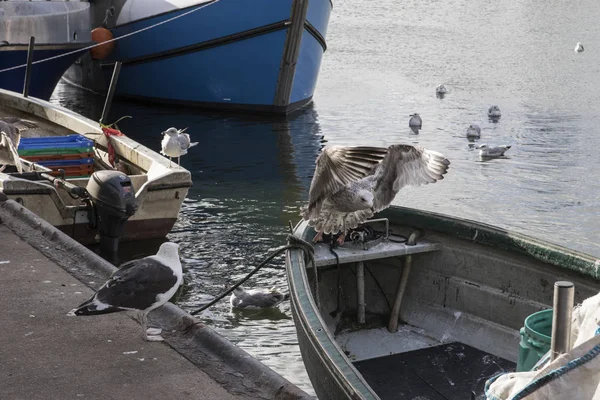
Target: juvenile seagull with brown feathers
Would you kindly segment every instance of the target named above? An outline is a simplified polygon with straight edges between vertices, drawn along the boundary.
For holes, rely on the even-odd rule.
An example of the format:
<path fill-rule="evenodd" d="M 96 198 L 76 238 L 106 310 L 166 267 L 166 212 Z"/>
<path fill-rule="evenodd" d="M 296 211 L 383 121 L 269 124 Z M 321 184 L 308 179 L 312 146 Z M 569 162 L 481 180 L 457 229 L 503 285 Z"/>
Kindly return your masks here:
<path fill-rule="evenodd" d="M 375 147 L 326 147 L 317 158 L 315 171 L 310 188 L 308 205 L 301 209 L 301 215 L 317 232 L 313 242 L 321 240 L 323 234 L 336 234 L 341 231 L 338 243 L 343 244 L 347 231 L 356 227 L 378 212 L 389 207 L 398 192 L 402 187 L 410 185 L 417 186 L 442 180 L 451 162 L 440 153 L 420 147 L 405 145 L 393 145 L 387 148 Z"/>
<path fill-rule="evenodd" d="M 33 122 L 14 117 L 5 117 L 0 119 L 0 173 L 5 169 L 7 165 L 15 165 L 19 173 L 23 172 L 22 166 L 17 149 L 19 145 L 21 136 L 21 131 L 28 129 L 37 128 L 37 125 Z"/>

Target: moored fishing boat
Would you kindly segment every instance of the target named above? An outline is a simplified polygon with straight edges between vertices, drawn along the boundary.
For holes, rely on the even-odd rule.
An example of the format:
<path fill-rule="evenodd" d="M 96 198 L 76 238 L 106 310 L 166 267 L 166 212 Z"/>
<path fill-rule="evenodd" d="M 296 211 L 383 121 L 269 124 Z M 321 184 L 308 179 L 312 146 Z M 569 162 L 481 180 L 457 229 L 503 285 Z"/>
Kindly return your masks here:
<path fill-rule="evenodd" d="M 311 102 L 316 85 L 322 58 L 326 48 L 325 38 L 332 5 L 331 0 L 172 0 L 167 2 L 158 0 L 100 0 L 92 3 L 93 26 L 111 30 L 107 35 L 116 38 L 112 52 L 101 59 L 94 59 L 89 55 L 83 56 L 79 64 L 71 67 L 65 76 L 69 82 L 100 93 L 106 90 L 114 63 L 119 60 L 123 65 L 116 95 L 129 98 L 154 102 L 192 105 L 204 108 L 286 114 Z"/>
<path fill-rule="evenodd" d="M 48 100 L 61 77 L 82 53 L 76 51 L 91 44 L 90 25 L 90 3 L 81 1 L 39 1 L 11 0 L 2 2 L 0 9 L 0 71 L 8 69 L 0 74 L 0 88 L 19 92 L 23 90 L 26 64 L 30 37 L 36 38 L 32 62 L 58 57 L 42 63 L 33 65 L 29 90 L 29 95 Z"/>
<path fill-rule="evenodd" d="M 319 399 L 459 399 L 482 398 L 486 381 L 501 372 L 514 371 L 519 355 L 519 332 L 526 317 L 538 311 L 552 307 L 554 281 L 565 280 L 575 283 L 575 303 L 597 294 L 600 289 L 597 258 L 546 242 L 477 222 L 401 207 L 392 207 L 379 215 L 382 219 L 365 225 L 372 228 L 351 234 L 352 241 L 331 251 L 328 244 L 315 245 L 316 269 L 309 265 L 300 250 L 287 251 L 286 266 L 292 310 L 304 363 Z M 316 232 L 303 221 L 295 228 L 294 235 L 310 242 Z"/>
<path fill-rule="evenodd" d="M 43 165 L 57 165 L 54 161 L 27 161 L 22 158 L 24 172 L 20 175 L 13 166 L 0 173 L 0 192 L 14 200 L 83 244 L 95 244 L 102 238 L 102 225 L 107 220 L 100 214 L 110 208 L 114 213 L 107 218 L 122 219 L 111 224 L 118 232 L 103 234 L 125 241 L 164 238 L 176 221 L 181 206 L 192 184 L 190 172 L 174 163 L 171 167 L 168 159 L 124 135 L 113 135 L 105 134 L 99 124 L 67 109 L 32 97 L 24 97 L 17 93 L 0 90 L 0 117 L 18 117 L 32 122 L 38 127 L 21 131 L 22 142 L 33 139 L 51 137 L 53 141 L 59 138 L 80 135 L 78 140 L 91 143 L 88 155 L 91 165 L 85 164 L 84 172 L 77 172 L 60 177 L 57 168 L 51 168 Z M 67 154 L 58 165 L 69 165 L 78 154 Z M 156 141 L 159 146 L 161 136 L 157 131 Z M 120 222 L 125 222 L 122 231 L 118 231 Z M 88 189 L 82 192 L 73 187 Z"/>

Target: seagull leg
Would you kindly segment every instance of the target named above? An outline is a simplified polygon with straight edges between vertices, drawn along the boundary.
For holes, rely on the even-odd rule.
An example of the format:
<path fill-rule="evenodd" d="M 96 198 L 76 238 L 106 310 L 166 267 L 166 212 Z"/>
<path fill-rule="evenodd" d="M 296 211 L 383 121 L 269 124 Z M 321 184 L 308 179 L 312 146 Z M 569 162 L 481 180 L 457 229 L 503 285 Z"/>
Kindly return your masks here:
<path fill-rule="evenodd" d="M 346 219 L 347 215 L 348 214 L 344 215 L 342 222 L 342 231 L 340 235 L 337 240 L 337 242 L 340 246 L 344 243 L 346 231 Z"/>
<path fill-rule="evenodd" d="M 178 158 L 178 166 L 180 166 L 180 155 Z"/>
<path fill-rule="evenodd" d="M 142 336 L 145 341 L 153 341 L 151 342 L 158 341 L 164 341 L 164 339 L 156 333 L 157 331 L 162 332 L 162 330 L 158 330 L 157 328 L 153 328 L 147 329 L 147 313 L 143 311 L 139 313 L 139 317 L 142 328 Z"/>
<path fill-rule="evenodd" d="M 6 165 L 2 165 L 4 166 L 0 167 L 0 172 L 4 171 L 4 169 L 8 166 Z"/>
<path fill-rule="evenodd" d="M 169 161 L 170 161 L 169 166 L 171 169 L 172 164 L 171 166 L 171 158 L 169 155 Z"/>
<path fill-rule="evenodd" d="M 316 235 L 315 235 L 313 239 L 313 243 L 317 243 L 317 242 L 322 240 L 323 235 L 323 231 L 318 232 Z"/>

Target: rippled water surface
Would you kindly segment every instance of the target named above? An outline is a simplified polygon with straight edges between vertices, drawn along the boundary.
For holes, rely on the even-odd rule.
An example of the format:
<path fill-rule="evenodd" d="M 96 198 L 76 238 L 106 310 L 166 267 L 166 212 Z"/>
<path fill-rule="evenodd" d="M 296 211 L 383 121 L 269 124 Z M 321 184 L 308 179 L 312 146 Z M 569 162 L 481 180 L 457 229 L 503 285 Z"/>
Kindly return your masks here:
<path fill-rule="evenodd" d="M 596 44 L 600 33 L 600 8 L 593 0 L 532 2 L 524 0 L 474 1 L 378 1 L 356 0 L 335 2 L 327 37 L 328 49 L 324 58 L 313 106 L 287 119 L 276 120 L 208 114 L 188 109 L 148 107 L 116 101 L 111 116 L 133 115 L 119 125 L 131 137 L 158 151 L 161 131 L 171 126 L 185 127 L 200 144 L 181 160 L 192 173 L 194 182 L 169 240 L 180 243 L 187 279 L 186 290 L 177 302 L 189 311 L 221 292 L 225 284 L 241 278 L 263 259 L 266 253 L 284 243 L 288 221 L 297 222 L 298 208 L 306 198 L 316 157 L 322 144 L 387 146 L 394 143 L 418 144 L 441 152 L 453 162 L 445 180 L 429 186 L 402 190 L 394 203 L 473 219 L 531 235 L 599 256 L 598 235 L 600 231 L 600 182 L 595 175 L 600 145 L 600 50 Z M 268 312 L 231 313 L 227 302 L 220 302 L 202 317 L 214 328 L 305 390 L 312 391 L 302 363 L 288 303 Z M 52 100 L 98 120 L 102 99 L 59 85 Z M 469 124 L 476 122 L 482 127 L 482 138 L 474 144 L 512 144 L 506 158 L 483 162 L 464 135 Z M 281 258 L 250 280 L 250 285 L 287 289 Z M 418 111 L 423 119 L 423 130 L 416 136 L 408 129 L 408 115 Z M 498 104 L 503 114 L 498 123 L 487 121 L 486 110 L 492 104 Z M 451 90 L 442 100 L 435 97 L 435 87 L 442 82 Z M 578 40 L 586 47 L 580 55 L 573 51 Z"/>

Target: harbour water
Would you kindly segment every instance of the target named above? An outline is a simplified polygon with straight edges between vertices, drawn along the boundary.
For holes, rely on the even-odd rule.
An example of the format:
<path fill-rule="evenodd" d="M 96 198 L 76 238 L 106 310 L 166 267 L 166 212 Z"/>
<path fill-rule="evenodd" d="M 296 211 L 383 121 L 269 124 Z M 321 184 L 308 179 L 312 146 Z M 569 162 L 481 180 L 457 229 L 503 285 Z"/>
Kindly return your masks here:
<path fill-rule="evenodd" d="M 284 243 L 289 221 L 298 222 L 298 209 L 306 199 L 316 157 L 323 144 L 387 146 L 396 142 L 423 146 L 442 152 L 453 162 L 444 180 L 429 186 L 403 189 L 393 204 L 420 208 L 485 222 L 600 256 L 600 181 L 594 175 L 600 143 L 597 126 L 600 119 L 600 53 L 594 46 L 600 34 L 600 9 L 593 0 L 535 3 L 527 1 L 377 1 L 335 1 L 327 37 L 328 49 L 324 57 L 313 106 L 285 119 L 278 119 L 205 113 L 192 109 L 145 106 L 118 101 L 113 104 L 111 119 L 132 115 L 118 125 L 129 136 L 156 150 L 160 150 L 161 131 L 171 126 L 186 128 L 194 140 L 201 142 L 180 160 L 192 173 L 193 185 L 169 240 L 180 243 L 187 284 L 177 303 L 190 312 L 242 277 L 263 260 L 266 254 Z M 233 313 L 224 300 L 200 316 L 211 326 L 303 389 L 312 392 L 301 358 L 288 303 L 270 311 Z M 61 83 L 51 100 L 97 120 L 104 100 Z M 248 286 L 275 287 L 287 291 L 282 258 L 249 280 Z M 511 144 L 506 158 L 481 162 L 473 144 Z M 408 129 L 408 115 L 418 111 L 423 119 L 423 128 L 417 136 Z M 479 123 L 482 138 L 471 144 L 464 135 L 470 123 Z M 486 111 L 491 104 L 498 104 L 503 113 L 497 124 L 487 120 Z M 435 96 L 435 87 L 443 82 L 450 91 L 442 100 Z M 154 253 L 150 244 L 134 248 L 137 256 Z M 573 52 L 578 40 L 586 47 L 583 53 Z"/>

